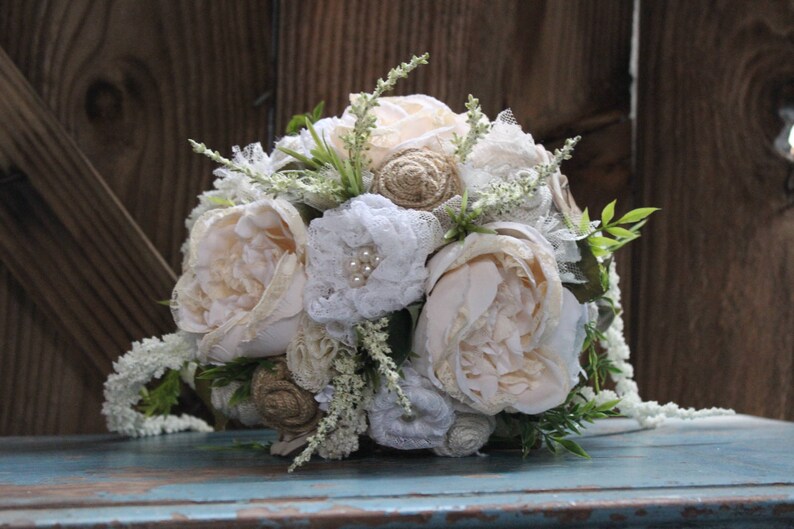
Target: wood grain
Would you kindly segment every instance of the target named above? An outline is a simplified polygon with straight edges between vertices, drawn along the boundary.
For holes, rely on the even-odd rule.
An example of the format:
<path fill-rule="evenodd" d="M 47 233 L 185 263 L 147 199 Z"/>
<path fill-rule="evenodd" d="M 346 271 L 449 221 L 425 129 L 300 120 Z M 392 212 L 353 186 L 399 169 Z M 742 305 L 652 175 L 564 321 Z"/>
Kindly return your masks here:
<path fill-rule="evenodd" d="M 260 141 L 269 144 L 269 119 L 273 106 L 271 7 L 270 0 L 244 0 L 232 2 L 199 1 L 113 0 L 98 2 L 89 0 L 49 1 L 0 0 L 0 44 L 116 195 L 145 234 L 174 269 L 181 267 L 180 248 L 186 236 L 184 220 L 197 202 L 196 195 L 211 186 L 214 163 L 192 152 L 186 139 L 198 139 L 227 154 L 233 145 Z"/>
<path fill-rule="evenodd" d="M 59 330 L 57 325 L 38 308 L 5 266 L 0 262 L 0 320 L 3 324 L 3 331 L 0 335 L 0 361 L 4 367 L 0 371 L 0 432 L 4 435 L 29 435 L 104 432 L 104 422 L 100 415 L 102 396 L 102 379 L 95 370 L 79 360 L 81 354 L 78 347 L 67 333 Z"/>
<path fill-rule="evenodd" d="M 272 108 L 271 1 L 251 0 L 224 3 L 207 1 L 48 1 L 0 0 L 0 44 L 82 151 L 100 173 L 146 235 L 175 270 L 181 263 L 179 248 L 185 237 L 184 219 L 196 202 L 195 195 L 211 184 L 213 163 L 190 152 L 186 138 L 195 137 L 227 153 L 233 144 L 261 140 L 269 143 Z M 40 309 L 19 293 L 19 285 L 6 271 L 0 275 L 0 305 L 7 308 L 0 316 L 0 342 L 12 341 L 13 346 L 0 349 L 3 381 L 18 380 L 16 387 L 33 392 L 38 382 L 29 378 L 25 362 L 58 365 L 45 382 L 62 398 L 30 400 L 17 399 L 3 402 L 14 409 L 0 421 L 0 433 L 62 433 L 97 430 L 103 422 L 98 414 L 103 375 L 86 375 L 78 357 L 82 348 L 68 344 L 68 332 L 53 327 L 55 320 L 42 317 Z M 169 328 L 167 311 L 150 302 L 170 296 L 170 281 L 163 293 L 146 301 Z M 128 347 L 117 345 L 110 354 L 117 355 Z M 75 406 L 87 414 L 75 417 Z M 35 422 L 46 416 L 45 426 Z"/>
<path fill-rule="evenodd" d="M 792 194 L 792 163 L 778 155 L 772 144 L 783 126 L 777 111 L 794 102 L 794 4 L 787 1 L 744 2 L 642 2 L 637 137 L 637 168 L 643 201 L 664 208 L 648 227 L 637 254 L 634 296 L 638 379 L 646 397 L 696 406 L 724 405 L 749 413 L 794 420 L 794 198 Z"/>
<path fill-rule="evenodd" d="M 175 276 L 64 130 L 42 103 L 7 56 L 0 50 L 0 91 L 6 95 L 0 102 L 0 120 L 7 126 L 0 130 L 0 165 L 29 176 L 31 188 L 17 194 L 12 188 L 17 182 L 6 183 L 3 195 L 3 228 L 0 234 L 0 252 L 6 264 L 39 304 L 46 307 L 75 339 L 100 372 L 108 370 L 113 359 L 127 347 L 129 340 L 169 330 L 170 324 L 153 300 L 168 298 Z M 48 216 L 44 237 L 38 237 L 34 229 L 26 230 L 28 221 L 35 226 L 38 215 Z"/>

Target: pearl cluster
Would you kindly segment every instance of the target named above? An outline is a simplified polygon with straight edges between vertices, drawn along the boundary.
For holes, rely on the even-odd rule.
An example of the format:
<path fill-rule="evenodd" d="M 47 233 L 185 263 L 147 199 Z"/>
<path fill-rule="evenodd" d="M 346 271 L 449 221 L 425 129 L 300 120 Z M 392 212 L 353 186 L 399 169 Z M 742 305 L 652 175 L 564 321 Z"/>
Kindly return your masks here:
<path fill-rule="evenodd" d="M 378 265 L 381 263 L 381 258 L 377 253 L 375 246 L 363 246 L 356 249 L 356 253 L 345 262 L 344 267 L 347 274 L 350 287 L 357 288 L 366 284 L 367 279 Z"/>

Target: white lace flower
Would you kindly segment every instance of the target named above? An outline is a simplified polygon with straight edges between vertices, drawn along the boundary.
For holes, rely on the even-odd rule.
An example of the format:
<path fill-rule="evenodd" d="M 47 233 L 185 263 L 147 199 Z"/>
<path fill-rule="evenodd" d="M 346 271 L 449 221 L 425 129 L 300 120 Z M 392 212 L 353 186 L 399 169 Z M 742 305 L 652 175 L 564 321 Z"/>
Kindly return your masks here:
<path fill-rule="evenodd" d="M 352 345 L 355 339 L 351 326 L 365 319 L 374 319 L 404 307 L 421 298 L 424 293 L 423 284 L 426 277 L 425 261 L 438 240 L 441 229 L 436 218 L 431 213 L 401 209 L 383 196 L 365 193 L 350 200 L 338 208 L 329 211 L 310 223 L 307 271 L 309 278 L 306 285 L 304 300 L 306 311 L 313 320 L 324 323 L 332 336 Z"/>
<path fill-rule="evenodd" d="M 496 422 L 494 417 L 475 413 L 456 413 L 455 421 L 446 434 L 443 444 L 433 449 L 434 454 L 447 457 L 462 457 L 474 454 L 487 443 L 495 428 Z"/>
<path fill-rule="evenodd" d="M 213 387 L 211 390 L 211 400 L 212 406 L 228 418 L 237 420 L 246 426 L 254 426 L 264 424 L 252 400 L 248 398 L 232 406 L 230 402 L 233 395 L 243 384 L 239 382 L 231 382 L 230 384 L 220 387 Z"/>
<path fill-rule="evenodd" d="M 468 187 L 475 188 L 483 185 L 494 179 L 509 180 L 515 177 L 522 171 L 526 171 L 541 163 L 548 163 L 551 159 L 550 155 L 543 146 L 535 143 L 531 134 L 524 133 L 509 110 L 500 113 L 495 120 L 491 129 L 475 146 L 466 163 L 461 169 L 461 176 Z"/>
<path fill-rule="evenodd" d="M 438 391 L 429 380 L 421 376 L 409 366 L 403 366 L 404 379 L 400 381 L 400 385 L 411 403 L 413 414 L 407 417 L 394 392 L 389 391 L 385 384 L 381 386 L 368 410 L 370 426 L 369 434 L 378 444 L 404 450 L 431 448 L 439 446 L 444 442 L 444 437 L 454 420 L 455 416 L 450 399 Z"/>
<path fill-rule="evenodd" d="M 301 388 L 317 393 L 329 384 L 333 375 L 332 365 L 333 361 L 340 349 L 349 347 L 328 335 L 324 326 L 313 321 L 304 314 L 297 333 L 287 348 L 286 357 L 287 363 L 293 379 Z"/>

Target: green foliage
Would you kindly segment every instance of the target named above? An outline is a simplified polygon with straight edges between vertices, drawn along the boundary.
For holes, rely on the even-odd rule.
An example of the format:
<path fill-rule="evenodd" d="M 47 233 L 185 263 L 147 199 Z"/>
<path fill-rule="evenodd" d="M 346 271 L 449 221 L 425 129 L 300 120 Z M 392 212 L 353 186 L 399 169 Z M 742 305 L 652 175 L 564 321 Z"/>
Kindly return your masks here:
<path fill-rule="evenodd" d="M 317 122 L 323 115 L 325 102 L 323 101 L 317 104 L 311 112 L 293 115 L 288 123 L 285 131 L 287 135 L 296 135 L 305 127 L 307 122 L 312 124 Z"/>
<path fill-rule="evenodd" d="M 380 78 L 377 82 L 375 90 L 371 93 L 361 93 L 351 104 L 350 112 L 356 119 L 353 129 L 342 138 L 349 155 L 354 177 L 349 184 L 347 190 L 353 196 L 363 193 L 362 171 L 369 166 L 370 161 L 366 153 L 369 148 L 369 142 L 372 130 L 376 127 L 376 118 L 372 111 L 379 105 L 378 98 L 387 92 L 393 89 L 399 79 L 407 77 L 409 73 L 421 65 L 428 64 L 429 52 L 418 57 L 414 55 L 410 61 L 390 70 L 385 80 Z"/>
<path fill-rule="evenodd" d="M 560 448 L 580 457 L 586 458 L 590 457 L 580 445 L 567 437 L 573 434 L 580 434 L 586 423 L 591 423 L 599 419 L 618 416 L 619 412 L 615 408 L 620 400 L 613 400 L 598 404 L 593 400 L 582 403 L 576 401 L 578 395 L 574 389 L 569 395 L 565 403 L 557 407 L 535 416 L 519 414 L 503 414 L 502 418 L 517 435 L 524 457 L 528 456 L 531 451 L 539 442 L 553 453 L 559 452 Z"/>
<path fill-rule="evenodd" d="M 453 225 L 444 235 L 444 239 L 449 240 L 457 240 L 462 242 L 469 233 L 485 233 L 492 234 L 496 233 L 495 231 L 476 225 L 476 221 L 481 215 L 483 210 L 476 208 L 470 211 L 468 208 L 468 190 L 465 190 L 462 196 L 462 200 L 460 209 L 457 213 L 450 206 L 445 206 L 445 210 L 452 221 Z"/>
<path fill-rule="evenodd" d="M 586 303 L 594 300 L 604 295 L 609 287 L 607 267 L 598 261 L 586 240 L 577 241 L 577 246 L 580 252 L 581 258 L 577 265 L 578 269 L 584 276 L 586 280 L 584 283 L 565 283 L 566 288 L 571 291 L 580 303 Z"/>
<path fill-rule="evenodd" d="M 213 196 L 206 196 L 207 200 L 212 203 L 219 206 L 224 207 L 232 207 L 236 205 L 234 202 L 226 198 Z"/>
<path fill-rule="evenodd" d="M 596 324 L 590 322 L 585 325 L 585 341 L 583 346 L 583 350 L 587 355 L 587 362 L 584 367 L 587 379 L 593 382 L 593 386 L 596 393 L 600 392 L 602 384 L 606 381 L 609 374 L 620 374 L 621 372 L 608 358 L 605 352 L 599 352 L 597 346 L 600 341 L 605 339 L 604 334 L 598 330 Z"/>
<path fill-rule="evenodd" d="M 254 371 L 261 366 L 271 370 L 275 368 L 275 364 L 267 359 L 239 357 L 225 364 L 206 367 L 197 372 L 196 378 L 200 380 L 205 380 L 210 381 L 212 387 L 223 387 L 237 381 L 242 384 L 233 394 L 228 405 L 233 406 L 241 402 L 250 397 L 251 393 L 251 383 Z"/>
<path fill-rule="evenodd" d="M 412 350 L 413 320 L 410 312 L 407 308 L 390 314 L 387 330 L 388 334 L 387 344 L 391 351 L 391 356 L 394 362 L 397 367 L 401 366 L 410 355 Z"/>
<path fill-rule="evenodd" d="M 188 140 L 194 151 L 207 157 L 230 170 L 245 175 L 258 185 L 267 193 L 277 196 L 281 194 L 290 193 L 302 199 L 308 195 L 318 195 L 339 203 L 343 202 L 347 197 L 340 183 L 333 179 L 327 177 L 319 171 L 283 171 L 270 174 L 260 173 L 248 166 L 237 163 L 224 157 L 217 151 L 210 149 L 205 145 L 192 140 Z"/>
<path fill-rule="evenodd" d="M 660 209 L 651 207 L 638 208 L 628 212 L 617 220 L 613 220 L 615 211 L 616 201 L 612 201 L 602 210 L 600 227 L 587 235 L 587 241 L 596 257 L 604 257 L 610 255 L 628 243 L 640 237 L 640 230 L 650 215 Z"/>
<path fill-rule="evenodd" d="M 176 405 L 181 391 L 181 378 L 179 370 L 168 370 L 160 380 L 160 381 L 153 389 L 141 388 L 141 399 L 137 407 L 142 413 L 148 417 L 159 415 L 166 415 L 170 414 L 172 407 Z"/>
<path fill-rule="evenodd" d="M 349 160 L 341 160 L 335 150 L 329 146 L 325 138 L 321 138 L 310 121 L 306 119 L 305 124 L 316 146 L 310 151 L 311 159 L 291 149 L 279 147 L 281 151 L 291 156 L 305 165 L 307 169 L 295 171 L 283 171 L 287 173 L 298 173 L 306 175 L 311 175 L 315 178 L 323 178 L 323 171 L 328 168 L 339 174 L 345 198 L 355 196 L 362 192 L 363 184 L 357 180 Z"/>
<path fill-rule="evenodd" d="M 478 99 L 469 94 L 468 101 L 465 105 L 467 109 L 467 123 L 469 126 L 469 130 L 466 136 L 462 138 L 455 134 L 452 141 L 456 147 L 455 154 L 459 159 L 461 163 L 465 163 L 467 158 L 478 141 L 491 129 L 481 109 Z"/>

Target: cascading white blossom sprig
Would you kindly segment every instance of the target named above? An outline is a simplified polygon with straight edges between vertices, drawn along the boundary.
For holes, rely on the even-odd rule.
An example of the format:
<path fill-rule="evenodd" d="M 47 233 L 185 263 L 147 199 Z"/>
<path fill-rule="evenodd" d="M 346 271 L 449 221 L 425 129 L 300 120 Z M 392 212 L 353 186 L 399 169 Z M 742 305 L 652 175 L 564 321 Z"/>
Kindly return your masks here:
<path fill-rule="evenodd" d="M 141 398 L 141 391 L 147 383 L 161 376 L 168 370 L 180 370 L 189 362 L 196 358 L 197 350 L 194 340 L 184 332 L 165 335 L 161 338 L 149 338 L 133 344 L 131 350 L 114 362 L 114 373 L 109 376 L 104 387 L 105 400 L 102 411 L 110 431 L 133 437 L 150 436 L 189 430 L 203 432 L 211 432 L 213 428 L 201 419 L 185 414 L 177 416 L 171 415 L 149 417 L 134 408 Z"/>

